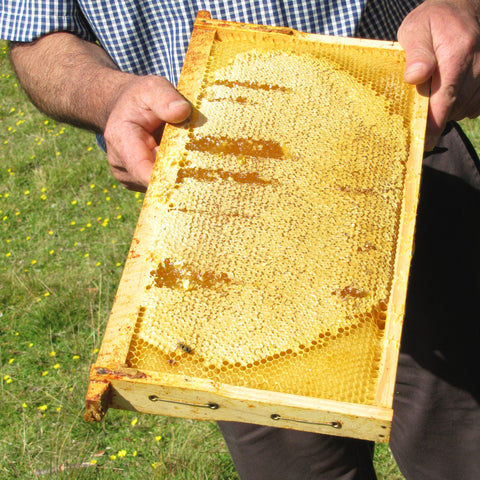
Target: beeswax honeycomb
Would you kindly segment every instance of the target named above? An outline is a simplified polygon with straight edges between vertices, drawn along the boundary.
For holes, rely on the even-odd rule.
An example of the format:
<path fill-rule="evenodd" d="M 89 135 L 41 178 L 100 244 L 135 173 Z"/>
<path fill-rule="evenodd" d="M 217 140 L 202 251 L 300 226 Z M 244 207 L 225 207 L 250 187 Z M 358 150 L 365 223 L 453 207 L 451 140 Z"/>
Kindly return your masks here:
<path fill-rule="evenodd" d="M 149 252 L 151 267 L 143 281 L 145 287 L 126 364 L 131 367 L 209 379 L 226 384 L 366 404 L 374 403 L 393 277 L 409 141 L 410 103 L 415 88 L 402 83 L 403 57 L 401 52 L 361 54 L 338 45 L 325 45 L 297 39 L 279 40 L 274 34 L 261 43 L 231 33 L 216 36 L 183 147 L 168 157 L 157 159 L 158 178 L 169 179 L 150 186 L 152 199 L 156 193 L 167 206 L 155 247 Z"/>

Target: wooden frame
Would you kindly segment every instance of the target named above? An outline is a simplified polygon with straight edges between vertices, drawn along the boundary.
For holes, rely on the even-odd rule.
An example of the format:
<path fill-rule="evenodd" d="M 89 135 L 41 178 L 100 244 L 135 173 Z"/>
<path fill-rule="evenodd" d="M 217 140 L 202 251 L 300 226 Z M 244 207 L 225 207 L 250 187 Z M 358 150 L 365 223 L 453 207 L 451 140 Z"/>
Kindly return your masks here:
<path fill-rule="evenodd" d="M 101 420 L 108 407 L 203 420 L 230 420 L 387 442 L 391 428 L 393 394 L 415 224 L 415 215 L 419 189 L 428 96 L 423 86 L 415 98 L 412 115 L 408 166 L 396 266 L 395 281 L 387 317 L 381 377 L 374 405 L 362 405 L 252 389 L 222 384 L 213 381 L 151 371 L 139 371 L 125 366 L 138 311 L 137 300 L 140 296 L 142 286 L 138 282 L 148 268 L 145 259 L 155 239 L 166 203 L 148 190 L 97 361 L 92 367 L 86 401 L 85 420 Z M 259 36 L 286 35 L 314 42 L 331 42 L 354 48 L 402 50 L 397 43 L 354 39 L 336 38 L 301 33 L 287 28 L 240 24 L 212 20 L 207 12 L 200 12 L 195 23 L 194 31 L 178 86 L 179 91 L 195 105 L 203 76 L 202 66 L 208 59 L 211 45 L 218 31 L 234 28 L 254 33 Z M 182 144 L 187 130 L 183 127 L 166 126 L 157 158 L 168 159 L 169 151 Z M 160 181 L 158 169 L 155 169 L 151 183 Z"/>

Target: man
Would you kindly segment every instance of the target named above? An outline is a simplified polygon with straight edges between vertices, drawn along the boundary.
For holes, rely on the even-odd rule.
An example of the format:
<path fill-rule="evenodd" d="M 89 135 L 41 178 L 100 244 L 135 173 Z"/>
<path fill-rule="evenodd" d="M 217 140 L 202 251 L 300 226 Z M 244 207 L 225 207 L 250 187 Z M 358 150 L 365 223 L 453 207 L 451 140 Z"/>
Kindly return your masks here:
<path fill-rule="evenodd" d="M 411 274 L 394 407 L 395 413 L 391 447 L 407 480 L 480 479 L 480 365 L 477 344 L 480 340 L 480 317 L 477 305 L 480 265 L 480 173 L 478 160 L 456 126 L 446 122 L 480 115 L 480 0 L 377 0 L 297 2 L 195 2 L 112 2 L 102 7 L 99 2 L 77 1 L 50 2 L 3 0 L 1 16 L 1 36 L 15 42 L 10 54 L 19 79 L 34 103 L 48 115 L 103 134 L 110 166 L 116 179 L 130 189 L 145 190 L 151 174 L 156 149 L 165 122 L 180 123 L 190 115 L 190 105 L 163 75 L 175 82 L 197 8 L 211 11 L 214 18 L 280 25 L 318 33 L 388 37 L 396 32 L 408 58 L 404 80 L 415 85 L 432 80 L 426 147 L 426 155 L 416 240 L 416 251 Z M 369 442 L 232 423 L 219 424 L 242 479 L 343 479 L 375 479 L 371 458 L 373 446 Z"/>

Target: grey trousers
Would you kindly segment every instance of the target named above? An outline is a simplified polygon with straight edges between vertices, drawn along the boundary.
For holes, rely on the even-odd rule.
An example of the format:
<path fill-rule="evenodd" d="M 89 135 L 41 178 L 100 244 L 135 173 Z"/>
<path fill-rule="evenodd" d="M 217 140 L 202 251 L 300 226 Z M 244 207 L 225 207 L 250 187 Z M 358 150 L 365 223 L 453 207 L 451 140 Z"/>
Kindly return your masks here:
<path fill-rule="evenodd" d="M 394 400 L 394 416 L 390 446 L 401 471 L 407 480 L 480 480 L 480 163 L 472 147 L 456 123 L 448 125 L 435 150 L 425 156 L 415 239 L 415 250 L 410 273 L 406 311 Z M 371 442 L 232 422 L 218 422 L 241 480 L 376 480 L 372 459 L 374 446 Z"/>

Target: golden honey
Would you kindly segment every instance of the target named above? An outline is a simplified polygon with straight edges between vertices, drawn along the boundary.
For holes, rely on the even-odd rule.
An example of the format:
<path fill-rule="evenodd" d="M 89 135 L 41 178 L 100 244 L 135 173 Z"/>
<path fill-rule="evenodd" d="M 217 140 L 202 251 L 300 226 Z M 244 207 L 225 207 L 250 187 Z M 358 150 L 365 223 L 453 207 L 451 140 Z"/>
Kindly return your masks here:
<path fill-rule="evenodd" d="M 363 56 L 359 68 L 356 55 L 338 45 L 312 44 L 299 38 L 283 44 L 272 38 L 259 45 L 255 40 L 226 34 L 215 38 L 182 148 L 158 160 L 159 177 L 174 179 L 151 186 L 149 196 L 167 204 L 154 246 L 148 253 L 150 268 L 141 282 L 143 287 L 126 366 L 143 371 L 173 373 L 187 377 L 209 379 L 221 384 L 373 405 L 380 377 L 386 317 L 392 293 L 410 136 L 410 111 L 415 88 L 402 83 L 402 52 L 394 51 L 386 68 L 384 55 Z"/>

